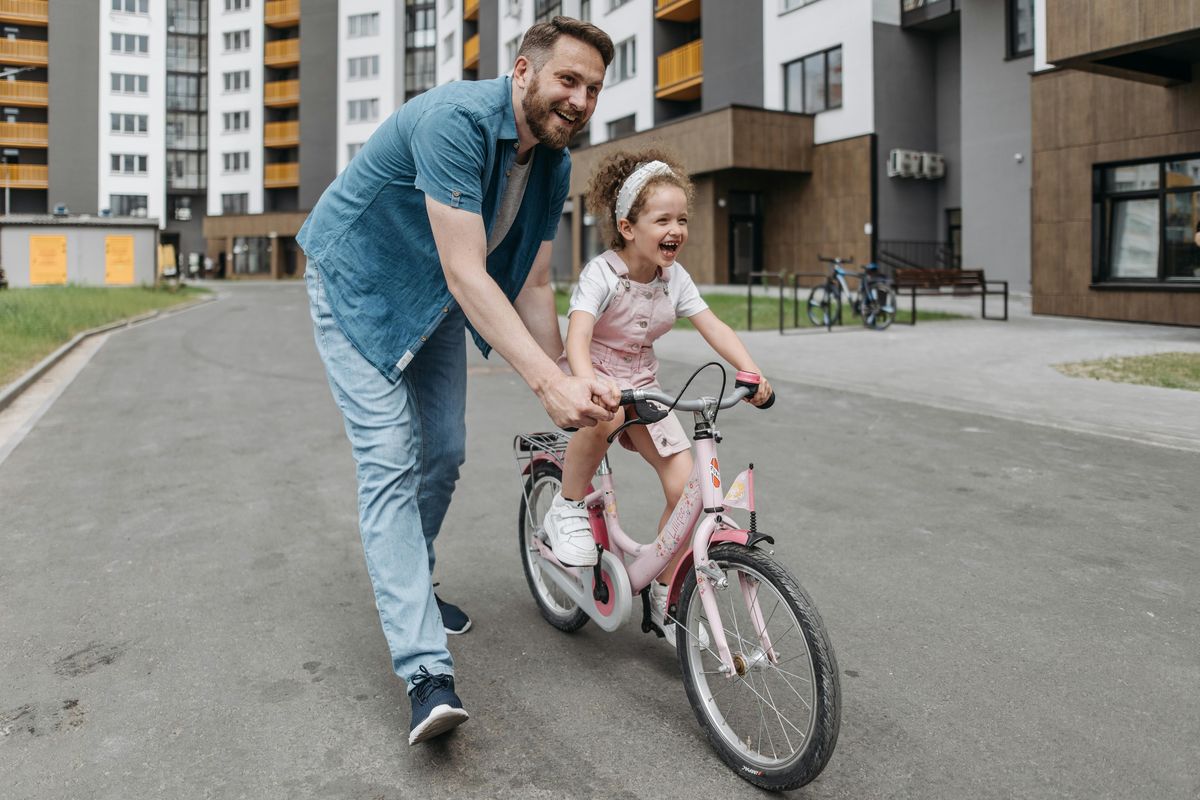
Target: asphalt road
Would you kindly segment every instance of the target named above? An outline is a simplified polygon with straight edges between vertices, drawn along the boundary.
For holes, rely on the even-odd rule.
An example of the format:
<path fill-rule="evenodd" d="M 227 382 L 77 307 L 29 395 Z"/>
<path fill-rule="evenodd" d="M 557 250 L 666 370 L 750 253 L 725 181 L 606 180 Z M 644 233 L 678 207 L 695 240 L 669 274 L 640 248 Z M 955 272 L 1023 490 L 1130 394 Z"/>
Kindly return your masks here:
<path fill-rule="evenodd" d="M 408 747 L 408 699 L 390 670 L 357 535 L 353 463 L 312 342 L 302 286 L 226 286 L 221 301 L 112 336 L 0 468 L 0 798 L 645 798 L 766 796 L 729 772 L 707 745 L 683 692 L 673 652 L 633 628 L 606 635 L 593 625 L 566 636 L 541 621 L 524 582 L 516 549 L 518 485 L 509 448 L 514 432 L 547 427 L 537 402 L 502 361 L 470 361 L 469 459 L 439 544 L 439 591 L 471 613 L 475 628 L 450 642 L 471 721 L 439 743 Z M 1200 794 L 1200 675 L 1197 454 L 785 382 L 770 412 L 740 409 L 722 415 L 723 465 L 754 460 L 761 524 L 821 609 L 837 654 L 844 694 L 841 739 L 825 774 L 795 795 L 808 798 L 1193 798 Z M 649 469 L 622 452 L 614 465 L 627 529 L 646 529 L 658 515 Z M 664 383 L 678 385 L 694 365 L 666 363 Z"/>

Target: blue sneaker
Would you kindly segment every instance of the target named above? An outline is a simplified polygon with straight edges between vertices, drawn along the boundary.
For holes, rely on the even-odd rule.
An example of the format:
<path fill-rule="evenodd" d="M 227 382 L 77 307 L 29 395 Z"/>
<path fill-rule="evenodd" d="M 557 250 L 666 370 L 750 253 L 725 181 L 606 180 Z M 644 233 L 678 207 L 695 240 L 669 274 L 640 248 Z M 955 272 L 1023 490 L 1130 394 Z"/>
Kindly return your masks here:
<path fill-rule="evenodd" d="M 455 605 L 447 602 L 435 594 L 435 598 L 442 617 L 445 633 L 453 635 L 463 634 L 471 628 L 471 621 L 465 612 Z"/>
<path fill-rule="evenodd" d="M 412 722 L 410 727 L 409 744 L 413 745 L 446 733 L 470 718 L 454 690 L 454 678 L 449 675 L 431 673 L 422 665 L 413 680 L 414 687 L 409 694 L 412 702 Z"/>

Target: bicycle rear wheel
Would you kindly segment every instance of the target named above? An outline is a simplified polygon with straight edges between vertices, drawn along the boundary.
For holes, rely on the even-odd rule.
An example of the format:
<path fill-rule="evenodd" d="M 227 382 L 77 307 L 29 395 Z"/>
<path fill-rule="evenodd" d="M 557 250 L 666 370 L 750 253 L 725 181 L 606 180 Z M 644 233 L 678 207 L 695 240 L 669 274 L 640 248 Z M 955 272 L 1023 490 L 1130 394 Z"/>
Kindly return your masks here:
<path fill-rule="evenodd" d="M 554 497 L 561 489 L 561 471 L 554 463 L 540 462 L 535 464 L 525 487 L 525 492 L 521 499 L 518 523 L 519 545 L 523 569 L 531 592 L 542 615 L 551 625 L 565 632 L 574 632 L 588 622 L 589 617 L 553 580 L 543 573 L 543 569 L 553 569 L 548 565 L 544 566 L 536 550 L 534 529 L 540 525 Z"/>
<path fill-rule="evenodd" d="M 815 327 L 825 327 L 830 330 L 840 315 L 841 307 L 840 299 L 830 283 L 826 283 L 813 288 L 809 295 L 807 307 L 807 316 L 811 324 Z"/>
<path fill-rule="evenodd" d="M 713 590 L 737 674 L 726 678 L 714 644 L 707 645 L 700 631 L 713 628 L 702 604 L 694 570 L 685 579 L 678 605 L 678 619 L 684 630 L 678 633 L 678 655 L 688 698 L 714 749 L 740 777 L 760 787 L 776 791 L 795 789 L 815 779 L 825 767 L 835 748 L 840 724 L 840 692 L 836 660 L 820 617 L 811 600 L 787 570 L 763 552 L 737 545 L 725 544 L 712 548 L 709 556 L 727 576 L 729 588 Z M 752 613 L 756 603 L 765 636 L 759 637 Z M 764 638 L 776 655 L 772 659 Z"/>
<path fill-rule="evenodd" d="M 890 326 L 896 317 L 896 294 L 889 283 L 875 283 L 868 289 L 868 300 L 864 303 L 863 316 L 864 324 L 875 330 L 883 330 Z"/>

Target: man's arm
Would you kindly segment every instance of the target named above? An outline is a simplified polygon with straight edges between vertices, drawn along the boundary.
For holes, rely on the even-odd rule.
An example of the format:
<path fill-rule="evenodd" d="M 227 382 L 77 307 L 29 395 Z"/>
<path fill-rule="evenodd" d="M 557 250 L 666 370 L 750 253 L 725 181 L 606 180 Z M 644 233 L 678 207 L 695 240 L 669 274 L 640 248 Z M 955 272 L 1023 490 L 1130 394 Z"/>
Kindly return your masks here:
<path fill-rule="evenodd" d="M 521 320 L 545 353 L 552 359 L 556 359 L 563 353 L 563 343 L 560 331 L 553 289 L 550 279 L 552 242 L 542 241 L 526 282 L 514 303 L 515 308 Z"/>
<path fill-rule="evenodd" d="M 598 421 L 611 420 L 619 398 L 613 397 L 610 388 L 597 382 L 564 375 L 526 328 L 516 310 L 493 279 L 486 273 L 486 240 L 484 226 L 480 215 L 447 206 L 427 196 L 426 204 L 433 234 L 449 289 L 475 328 L 514 368 L 534 391 L 555 424 L 566 427 L 593 426 Z M 593 395 L 608 401 L 609 408 L 599 405 L 592 400 Z"/>

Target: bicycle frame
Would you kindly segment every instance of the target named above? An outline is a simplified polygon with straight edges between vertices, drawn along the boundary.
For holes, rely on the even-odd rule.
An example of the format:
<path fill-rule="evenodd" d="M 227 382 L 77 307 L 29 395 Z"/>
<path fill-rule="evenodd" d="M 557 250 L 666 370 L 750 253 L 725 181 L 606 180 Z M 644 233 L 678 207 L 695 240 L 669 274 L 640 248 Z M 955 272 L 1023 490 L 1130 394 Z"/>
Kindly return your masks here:
<path fill-rule="evenodd" d="M 708 558 L 709 545 L 730 541 L 745 546 L 750 543 L 750 531 L 733 527 L 722 516 L 725 507 L 715 438 L 693 439 L 694 465 L 684 491 L 656 540 L 648 545 L 637 542 L 623 530 L 618 515 L 615 488 L 606 456 L 584 501 L 589 510 L 595 540 L 605 549 L 601 564 L 602 578 L 613 595 L 621 591 L 627 599 L 641 592 L 664 569 L 674 555 L 691 537 L 691 552 L 681 559 L 669 581 L 667 608 L 675 605 L 689 569 L 695 569 L 702 605 L 711 624 L 711 637 L 728 678 L 737 674 L 713 589 L 726 589 L 724 576 L 717 581 L 713 576 L 722 574 Z M 539 557 L 579 582 L 569 587 L 552 572 L 551 577 L 566 591 L 578 595 L 581 588 L 585 596 L 579 605 L 607 630 L 615 630 L 625 619 L 610 620 L 613 611 L 624 618 L 629 608 L 621 609 L 620 596 L 612 596 L 604 603 L 594 599 L 588 589 L 594 569 L 562 566 L 542 539 L 535 539 Z M 740 588 L 745 597 L 763 651 L 774 664 L 778 658 L 769 640 L 754 586 L 743 575 Z M 752 477 L 747 488 L 749 510 L 754 510 Z M 530 472 L 540 456 L 534 456 L 525 472 Z M 547 458 L 562 463 L 554 454 L 543 454 L 540 458 Z M 696 412 L 697 422 L 703 420 L 702 412 Z M 594 600 L 595 614 L 587 600 Z M 538 526 L 540 521 L 526 521 Z"/>

